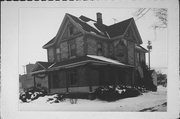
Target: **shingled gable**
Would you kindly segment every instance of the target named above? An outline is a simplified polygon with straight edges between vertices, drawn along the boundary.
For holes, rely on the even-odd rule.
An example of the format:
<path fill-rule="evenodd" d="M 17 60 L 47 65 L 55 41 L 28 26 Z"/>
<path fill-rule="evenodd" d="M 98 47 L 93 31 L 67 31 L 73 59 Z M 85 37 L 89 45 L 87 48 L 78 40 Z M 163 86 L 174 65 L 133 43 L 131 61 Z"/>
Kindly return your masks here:
<path fill-rule="evenodd" d="M 66 25 L 65 24 L 67 21 L 67 19 L 77 28 L 82 32 L 86 32 L 72 19 L 72 15 L 71 15 L 67 13 L 66 13 L 63 20 L 57 33 L 55 37 L 43 46 L 44 50 L 45 49 L 49 47 L 54 45 L 63 34 L 63 29 L 64 29 Z"/>
<path fill-rule="evenodd" d="M 111 39 L 124 35 L 127 31 L 130 25 L 134 28 L 137 35 L 136 39 L 136 43 L 137 41 L 140 45 L 142 42 L 142 40 L 138 31 L 137 27 L 133 18 L 128 19 L 118 23 L 108 26 L 104 24 L 99 25 L 96 21 L 84 16 L 83 15 L 79 17 L 79 18 L 67 13 L 66 14 L 61 25 L 57 34 L 54 38 L 43 46 L 43 48 L 47 48 L 55 44 L 60 34 L 62 33 L 61 30 L 64 26 L 63 24 L 66 22 L 67 18 L 79 29 L 84 33 L 92 34 L 93 35 L 100 36 L 105 39 Z"/>

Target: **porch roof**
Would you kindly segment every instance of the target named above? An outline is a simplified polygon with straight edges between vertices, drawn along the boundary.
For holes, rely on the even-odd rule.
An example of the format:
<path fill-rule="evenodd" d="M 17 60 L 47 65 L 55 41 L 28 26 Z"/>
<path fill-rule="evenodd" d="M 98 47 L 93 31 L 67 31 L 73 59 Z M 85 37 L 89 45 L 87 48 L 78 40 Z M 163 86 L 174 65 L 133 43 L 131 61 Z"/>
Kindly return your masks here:
<path fill-rule="evenodd" d="M 41 70 L 39 71 L 35 71 L 33 74 L 41 73 L 44 72 L 57 70 L 62 69 L 66 69 L 75 67 L 80 66 L 91 63 L 95 65 L 99 64 L 100 65 L 110 65 L 114 66 L 127 67 L 125 68 L 130 67 L 130 68 L 134 67 L 132 65 L 128 65 L 120 62 L 119 61 L 108 58 L 102 56 L 88 55 L 86 56 L 81 57 L 68 60 L 67 61 L 57 62 L 53 64 L 49 65 L 50 66 L 46 69 Z"/>

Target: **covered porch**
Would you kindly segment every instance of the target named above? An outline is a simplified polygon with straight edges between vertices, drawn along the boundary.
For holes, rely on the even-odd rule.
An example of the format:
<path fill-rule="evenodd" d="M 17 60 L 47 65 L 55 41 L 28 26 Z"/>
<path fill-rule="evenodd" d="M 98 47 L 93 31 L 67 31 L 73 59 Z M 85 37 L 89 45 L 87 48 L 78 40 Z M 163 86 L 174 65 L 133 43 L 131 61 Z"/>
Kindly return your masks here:
<path fill-rule="evenodd" d="M 124 84 L 125 85 L 133 85 L 134 79 L 134 67 L 129 65 L 124 64 L 114 60 L 100 56 L 87 55 L 87 56 L 69 60 L 67 61 L 60 62 L 49 65 L 49 67 L 43 71 L 42 70 L 37 72 L 38 73 L 34 73 L 34 78 L 41 73 L 47 74 L 48 78 L 48 85 L 49 93 L 53 94 L 54 93 L 61 93 L 82 92 L 92 92 L 97 88 L 100 86 L 106 86 L 110 85 L 112 86 Z"/>

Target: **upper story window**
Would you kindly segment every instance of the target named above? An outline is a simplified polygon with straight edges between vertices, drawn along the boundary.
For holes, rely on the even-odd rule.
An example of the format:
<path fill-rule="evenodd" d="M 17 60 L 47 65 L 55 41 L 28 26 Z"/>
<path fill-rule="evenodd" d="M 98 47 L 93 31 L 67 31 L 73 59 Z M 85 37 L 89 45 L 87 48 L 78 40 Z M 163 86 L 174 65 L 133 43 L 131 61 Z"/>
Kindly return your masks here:
<path fill-rule="evenodd" d="M 46 51 L 48 51 L 48 61 L 50 62 L 54 62 L 54 49 L 52 48 L 50 48 Z"/>
<path fill-rule="evenodd" d="M 97 54 L 98 56 L 102 56 L 103 54 L 103 50 L 102 45 L 103 44 L 99 43 L 97 45 Z"/>
<path fill-rule="evenodd" d="M 73 41 L 72 39 L 69 43 L 69 54 L 70 58 L 73 57 L 77 56 L 76 55 L 76 47 L 74 39 Z"/>
<path fill-rule="evenodd" d="M 60 57 L 61 59 L 60 54 L 60 48 L 56 48 L 56 59 L 57 57 L 56 61 L 60 61 Z"/>
<path fill-rule="evenodd" d="M 136 56 L 137 62 L 140 62 L 140 53 L 138 52 L 137 51 Z"/>

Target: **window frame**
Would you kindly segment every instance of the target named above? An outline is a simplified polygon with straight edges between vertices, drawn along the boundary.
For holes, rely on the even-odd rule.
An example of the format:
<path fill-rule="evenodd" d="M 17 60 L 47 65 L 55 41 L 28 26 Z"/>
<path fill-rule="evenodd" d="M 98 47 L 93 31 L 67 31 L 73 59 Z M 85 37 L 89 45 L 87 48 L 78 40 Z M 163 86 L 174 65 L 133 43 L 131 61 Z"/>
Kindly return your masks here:
<path fill-rule="evenodd" d="M 103 56 L 104 54 L 103 49 L 103 45 L 100 41 L 98 44 L 97 42 L 97 55 L 99 56 Z M 100 46 L 100 47 L 99 48 L 99 46 Z"/>
<path fill-rule="evenodd" d="M 69 70 L 69 85 L 72 86 L 77 86 L 78 84 L 78 73 L 76 69 L 71 69 L 73 70 Z"/>
<path fill-rule="evenodd" d="M 68 44 L 69 50 L 69 57 L 72 58 L 76 57 L 76 47 L 75 40 L 71 40 L 71 42 L 70 40 Z M 73 44 L 74 46 L 72 49 Z"/>

